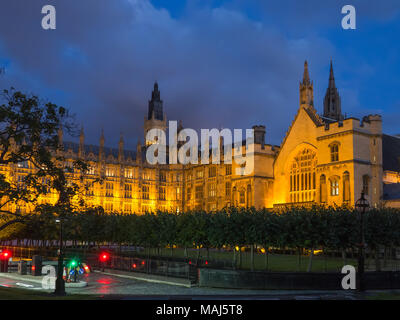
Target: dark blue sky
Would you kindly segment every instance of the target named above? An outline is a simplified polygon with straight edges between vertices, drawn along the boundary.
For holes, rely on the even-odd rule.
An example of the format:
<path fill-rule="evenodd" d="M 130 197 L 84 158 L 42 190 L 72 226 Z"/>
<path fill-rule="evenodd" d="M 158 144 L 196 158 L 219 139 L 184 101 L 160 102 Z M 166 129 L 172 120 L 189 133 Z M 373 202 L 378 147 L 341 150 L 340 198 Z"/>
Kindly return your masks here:
<path fill-rule="evenodd" d="M 342 113 L 358 117 L 373 113 L 383 114 L 384 131 L 391 134 L 400 134 L 400 43 L 400 2 L 396 0 L 324 0 L 284 0 L 278 1 L 258 0 L 151 0 L 62 0 L 2 0 L 0 4 L 0 66 L 6 67 L 6 74 L 0 77 L 0 88 L 14 87 L 33 93 L 69 108 L 75 114 L 78 123 L 84 125 L 87 143 L 97 143 L 103 126 L 107 146 L 116 146 L 122 131 L 127 147 L 133 148 L 139 138 L 143 141 L 143 123 L 154 80 L 158 81 L 168 120 L 182 119 L 184 126 L 197 129 L 217 127 L 248 128 L 255 124 L 264 124 L 267 129 L 267 142 L 279 145 L 298 108 L 298 85 L 302 75 L 304 59 L 308 59 L 311 78 L 314 82 L 315 107 L 321 112 L 329 74 L 329 61 L 333 59 L 337 87 L 342 98 Z M 41 28 L 41 7 L 46 4 L 54 4 L 57 11 L 57 30 L 47 32 Z M 342 30 L 341 25 L 341 7 L 346 4 L 354 5 L 357 11 L 357 30 Z"/>

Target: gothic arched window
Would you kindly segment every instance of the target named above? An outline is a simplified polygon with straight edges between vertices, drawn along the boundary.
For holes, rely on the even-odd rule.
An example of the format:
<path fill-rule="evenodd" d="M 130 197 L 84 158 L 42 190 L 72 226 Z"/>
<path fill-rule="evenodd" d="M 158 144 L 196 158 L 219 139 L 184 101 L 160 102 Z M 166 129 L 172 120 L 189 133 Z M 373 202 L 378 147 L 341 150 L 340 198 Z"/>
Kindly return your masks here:
<path fill-rule="evenodd" d="M 350 176 L 349 172 L 345 171 L 343 175 L 343 202 L 348 203 L 350 202 Z"/>
<path fill-rule="evenodd" d="M 241 204 L 245 204 L 245 190 L 243 189 L 242 188 L 239 192 L 239 203 Z"/>
<path fill-rule="evenodd" d="M 251 185 L 248 185 L 247 188 L 247 207 L 250 207 L 252 203 L 251 202 L 251 197 L 252 199 L 251 192 Z"/>
<path fill-rule="evenodd" d="M 290 178 L 289 201 L 293 203 L 300 202 L 306 202 L 315 200 L 316 181 L 315 176 L 317 161 L 316 153 L 310 149 L 304 149 L 297 154 L 294 158 L 290 167 Z"/>
<path fill-rule="evenodd" d="M 337 176 L 333 176 L 335 177 L 330 178 L 330 195 L 333 196 L 338 196 L 339 194 L 339 178 Z"/>
<path fill-rule="evenodd" d="M 331 162 L 335 162 L 339 161 L 339 143 L 333 143 L 328 147 L 330 147 L 331 161 Z"/>

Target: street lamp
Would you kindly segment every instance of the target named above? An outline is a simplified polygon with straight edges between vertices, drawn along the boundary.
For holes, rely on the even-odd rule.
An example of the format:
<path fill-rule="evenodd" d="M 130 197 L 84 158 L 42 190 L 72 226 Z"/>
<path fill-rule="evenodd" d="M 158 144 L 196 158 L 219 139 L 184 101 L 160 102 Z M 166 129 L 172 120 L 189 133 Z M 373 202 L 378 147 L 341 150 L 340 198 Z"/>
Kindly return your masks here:
<path fill-rule="evenodd" d="M 365 290 L 364 283 L 364 249 L 365 245 L 364 228 L 364 215 L 366 211 L 369 207 L 369 202 L 365 199 L 364 195 L 364 191 L 362 191 L 361 196 L 361 198 L 356 202 L 355 206 L 356 210 L 360 213 L 360 242 L 359 246 L 358 267 L 358 274 L 357 278 L 358 286 L 357 286 L 359 291 L 363 291 Z"/>
<path fill-rule="evenodd" d="M 62 219 L 60 218 L 56 219 L 56 223 L 60 224 L 59 245 L 58 264 L 57 277 L 55 285 L 55 292 L 53 292 L 57 295 L 65 295 L 65 283 L 63 277 L 63 268 L 64 270 L 63 261 L 63 247 L 62 249 L 63 244 L 62 223 Z"/>

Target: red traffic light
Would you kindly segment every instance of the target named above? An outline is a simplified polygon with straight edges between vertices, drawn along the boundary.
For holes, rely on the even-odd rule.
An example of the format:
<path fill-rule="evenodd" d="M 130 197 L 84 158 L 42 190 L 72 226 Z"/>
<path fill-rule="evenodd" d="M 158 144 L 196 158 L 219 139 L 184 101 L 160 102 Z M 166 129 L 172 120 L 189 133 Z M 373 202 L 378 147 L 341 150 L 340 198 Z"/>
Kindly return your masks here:
<path fill-rule="evenodd" d="M 106 252 L 104 252 L 100 254 L 100 260 L 101 262 L 105 262 L 109 260 L 110 257 L 108 253 Z"/>
<path fill-rule="evenodd" d="M 9 257 L 10 259 L 12 255 L 10 251 L 6 250 L 1 252 L 0 253 L 0 259 L 5 260 L 9 259 Z"/>

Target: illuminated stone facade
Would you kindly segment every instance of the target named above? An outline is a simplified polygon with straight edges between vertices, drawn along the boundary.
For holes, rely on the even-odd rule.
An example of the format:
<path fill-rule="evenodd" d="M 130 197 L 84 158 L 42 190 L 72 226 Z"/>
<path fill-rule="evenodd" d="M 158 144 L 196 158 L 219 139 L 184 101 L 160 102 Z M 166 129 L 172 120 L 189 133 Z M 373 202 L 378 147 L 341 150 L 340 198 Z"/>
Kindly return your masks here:
<path fill-rule="evenodd" d="M 345 118 L 341 112 L 341 101 L 335 82 L 332 65 L 329 78 L 329 84 L 324 101 L 324 115 L 318 115 L 314 105 L 313 83 L 311 82 L 306 62 L 302 81 L 300 85 L 300 106 L 280 146 L 265 144 L 265 126 L 255 126 L 254 169 L 252 175 L 242 176 L 236 174 L 237 164 L 179 165 L 149 165 L 145 160 L 146 146 L 155 141 L 147 141 L 142 146 L 139 142 L 135 151 L 125 151 L 122 136 L 117 149 L 106 148 L 103 133 L 98 146 L 85 145 L 82 130 L 79 143 L 64 143 L 64 151 L 68 159 L 81 157 L 88 161 L 92 168 L 86 178 L 88 182 L 100 177 L 104 178 L 102 183 L 96 183 L 86 193 L 87 204 L 100 205 L 108 212 L 141 213 L 148 211 L 164 210 L 177 211 L 196 209 L 211 211 L 229 206 L 268 208 L 290 205 L 310 205 L 314 203 L 321 203 L 329 205 L 354 204 L 364 188 L 367 198 L 371 204 L 377 206 L 383 204 L 397 206 L 400 201 L 393 198 L 386 201 L 384 197 L 384 186 L 400 186 L 400 138 L 382 135 L 382 120 L 380 115 L 368 115 L 361 120 L 354 118 Z M 144 125 L 144 133 L 153 128 L 167 130 L 167 123 L 157 82 L 153 91 Z M 399 148 L 399 152 L 388 155 L 392 164 L 389 170 L 385 170 L 383 142 L 390 138 L 389 144 Z M 19 179 L 30 169 L 23 165 L 0 168 L 15 179 Z M 55 195 L 51 195 L 46 201 L 56 201 Z M 78 174 L 72 174 L 71 179 L 78 179 Z M 389 150 L 397 149 L 389 146 Z"/>

